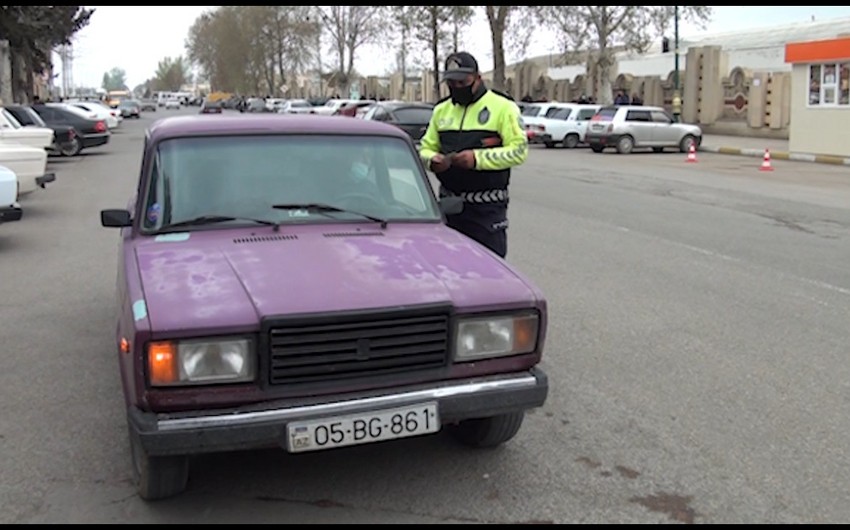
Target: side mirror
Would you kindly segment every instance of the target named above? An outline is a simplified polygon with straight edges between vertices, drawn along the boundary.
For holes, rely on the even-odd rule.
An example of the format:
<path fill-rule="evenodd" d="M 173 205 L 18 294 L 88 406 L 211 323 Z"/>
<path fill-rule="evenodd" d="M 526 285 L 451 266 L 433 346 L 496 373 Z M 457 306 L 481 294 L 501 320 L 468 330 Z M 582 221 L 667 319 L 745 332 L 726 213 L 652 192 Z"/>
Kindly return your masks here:
<path fill-rule="evenodd" d="M 130 212 L 126 210 L 116 209 L 101 210 L 101 223 L 103 227 L 115 227 L 120 228 L 132 226 L 132 220 Z"/>
<path fill-rule="evenodd" d="M 444 197 L 439 200 L 439 206 L 442 212 L 446 215 L 456 215 L 462 213 L 464 206 L 464 202 L 462 197 L 452 196 Z"/>

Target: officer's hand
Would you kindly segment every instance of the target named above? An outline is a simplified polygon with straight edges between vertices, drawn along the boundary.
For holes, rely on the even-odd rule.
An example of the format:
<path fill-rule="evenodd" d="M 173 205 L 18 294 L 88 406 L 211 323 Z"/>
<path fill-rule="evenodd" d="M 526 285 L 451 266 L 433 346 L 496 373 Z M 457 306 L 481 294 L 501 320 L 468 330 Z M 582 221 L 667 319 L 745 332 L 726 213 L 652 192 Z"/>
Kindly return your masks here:
<path fill-rule="evenodd" d="M 450 159 L 446 157 L 442 154 L 438 153 L 431 159 L 430 164 L 430 169 L 436 173 L 440 173 L 448 170 L 452 163 Z"/>
<path fill-rule="evenodd" d="M 465 150 L 460 152 L 453 155 L 452 160 L 452 165 L 465 169 L 474 169 L 475 165 L 475 156 L 473 150 Z"/>

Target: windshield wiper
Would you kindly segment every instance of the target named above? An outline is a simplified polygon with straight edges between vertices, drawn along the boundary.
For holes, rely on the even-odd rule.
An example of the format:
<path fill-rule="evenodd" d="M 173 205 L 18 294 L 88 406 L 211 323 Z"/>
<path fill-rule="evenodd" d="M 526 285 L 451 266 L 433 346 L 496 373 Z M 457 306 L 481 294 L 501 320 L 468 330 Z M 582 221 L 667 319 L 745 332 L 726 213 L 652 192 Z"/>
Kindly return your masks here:
<path fill-rule="evenodd" d="M 272 226 L 276 233 L 279 229 L 279 223 L 269 220 L 247 217 L 220 215 L 207 214 L 190 219 L 166 225 L 161 228 L 157 232 L 168 232 L 174 229 L 195 226 L 200 226 L 231 221 L 250 221 L 259 224 Z"/>
<path fill-rule="evenodd" d="M 321 213 L 333 212 L 342 213 L 350 213 L 378 223 L 383 230 L 387 227 L 388 221 L 385 219 L 360 212 L 349 210 L 328 204 L 318 203 L 289 203 L 287 204 L 275 204 L 271 208 L 286 210 L 302 210 L 313 211 Z"/>

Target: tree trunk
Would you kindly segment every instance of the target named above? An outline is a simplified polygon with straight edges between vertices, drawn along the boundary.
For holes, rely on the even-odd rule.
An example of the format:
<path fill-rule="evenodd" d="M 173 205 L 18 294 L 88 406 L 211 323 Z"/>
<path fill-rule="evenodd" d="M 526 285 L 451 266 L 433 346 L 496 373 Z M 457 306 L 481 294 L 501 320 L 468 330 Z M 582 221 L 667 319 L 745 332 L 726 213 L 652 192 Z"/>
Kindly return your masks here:
<path fill-rule="evenodd" d="M 432 7 L 431 32 L 431 40 L 433 60 L 434 79 L 433 90 L 433 102 L 439 101 L 440 97 L 440 82 L 439 59 L 439 54 L 438 50 L 439 42 L 439 30 L 438 23 L 439 21 L 435 10 L 439 7 Z"/>
<path fill-rule="evenodd" d="M 407 35 L 408 31 L 406 26 L 403 22 L 401 33 L 400 65 L 402 78 L 401 83 L 401 93 L 403 98 L 406 93 L 406 86 L 407 78 L 406 74 L 407 70 L 407 57 L 408 37 Z"/>
<path fill-rule="evenodd" d="M 506 6 L 486 6 L 488 19 L 490 25 L 493 54 L 494 69 L 493 70 L 493 88 L 500 90 L 504 90 L 506 78 L 505 69 L 504 33 L 505 29 L 506 15 L 509 8 Z"/>

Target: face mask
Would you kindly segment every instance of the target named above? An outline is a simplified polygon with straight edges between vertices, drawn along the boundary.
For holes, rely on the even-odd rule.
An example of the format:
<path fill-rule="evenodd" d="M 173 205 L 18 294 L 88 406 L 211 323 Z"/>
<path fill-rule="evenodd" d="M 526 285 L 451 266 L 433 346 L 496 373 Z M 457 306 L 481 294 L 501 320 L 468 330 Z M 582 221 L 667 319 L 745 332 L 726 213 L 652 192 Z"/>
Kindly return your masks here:
<path fill-rule="evenodd" d="M 351 171 L 354 177 L 361 179 L 367 179 L 369 175 L 369 167 L 365 164 L 361 162 L 357 162 L 353 164 Z"/>
<path fill-rule="evenodd" d="M 465 106 L 469 105 L 473 99 L 473 85 L 470 85 L 462 87 L 449 87 L 450 95 L 453 103 Z"/>

